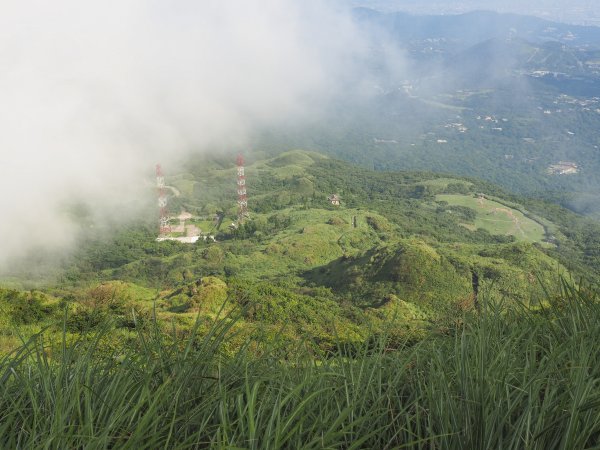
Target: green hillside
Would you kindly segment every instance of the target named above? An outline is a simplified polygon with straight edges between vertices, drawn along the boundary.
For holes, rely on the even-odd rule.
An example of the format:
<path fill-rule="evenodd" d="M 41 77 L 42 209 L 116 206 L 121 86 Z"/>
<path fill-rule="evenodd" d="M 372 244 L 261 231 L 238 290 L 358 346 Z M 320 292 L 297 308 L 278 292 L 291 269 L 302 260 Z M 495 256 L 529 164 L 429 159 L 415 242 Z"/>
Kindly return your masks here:
<path fill-rule="evenodd" d="M 576 273 L 578 261 L 560 257 L 564 249 L 576 248 L 550 219 L 537 216 L 510 200 L 486 199 L 482 208 L 476 195 L 482 191 L 497 194 L 496 188 L 476 181 L 425 173 L 376 173 L 308 152 L 292 151 L 269 159 L 252 158 L 246 168 L 251 216 L 236 228 L 235 166 L 229 158 L 198 157 L 165 181 L 171 188 L 170 208 L 176 216 L 180 208 L 196 215 L 193 224 L 216 238 L 191 244 L 156 242 L 155 211 L 108 237 L 88 231 L 81 239 L 81 248 L 60 270 L 60 278 L 40 291 L 3 290 L 1 303 L 6 312 L 0 344 L 5 351 L 19 344 L 21 338 L 44 329 L 51 335 L 62 332 L 65 313 L 67 334 L 74 339 L 82 332 L 98 328 L 111 318 L 112 340 L 105 343 L 108 349 L 130 341 L 136 337 L 136 329 L 155 316 L 166 330 L 173 326 L 185 334 L 199 316 L 211 321 L 230 313 L 240 315 L 235 327 L 241 338 L 258 329 L 285 347 L 299 338 L 309 338 L 315 349 L 328 350 L 340 340 L 357 346 L 372 334 L 392 327 L 399 339 L 417 339 L 457 321 L 479 303 L 477 297 L 538 306 L 555 290 L 560 275 L 568 276 L 568 267 Z M 341 206 L 331 205 L 327 197 L 335 192 L 341 199 Z M 223 216 L 219 230 L 215 218 Z"/>
<path fill-rule="evenodd" d="M 197 158 L 168 178 L 173 228 L 179 226 L 179 208 L 192 213 L 192 223 L 214 237 L 191 244 L 156 240 L 157 219 L 155 210 L 108 235 L 86 225 L 76 253 L 52 267 L 57 279 L 35 289 L 27 284 L 43 255 L 16 262 L 0 293 L 1 448 L 412 448 L 596 448 L 599 441 L 598 382 L 598 297 L 579 276 L 597 280 L 599 256 L 596 227 L 554 205 L 508 197 L 493 186 L 474 180 L 422 173 L 376 173 L 308 152 L 296 151 L 265 159 L 256 155 L 246 168 L 250 213 L 242 225 L 236 225 L 235 167 L 229 157 Z M 337 207 L 326 198 L 336 192 L 342 200 Z M 511 211 L 521 229 L 505 222 Z"/>

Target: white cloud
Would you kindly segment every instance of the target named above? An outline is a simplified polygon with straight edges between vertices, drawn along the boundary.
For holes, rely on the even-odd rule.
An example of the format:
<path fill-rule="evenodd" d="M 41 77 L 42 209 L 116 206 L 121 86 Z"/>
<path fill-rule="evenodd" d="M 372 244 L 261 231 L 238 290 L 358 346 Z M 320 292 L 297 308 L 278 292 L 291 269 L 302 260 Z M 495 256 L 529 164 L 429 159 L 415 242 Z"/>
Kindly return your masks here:
<path fill-rule="evenodd" d="M 205 151 L 213 145 L 240 145 L 254 129 L 315 116 L 322 105 L 335 93 L 336 79 L 341 78 L 359 45 L 349 18 L 320 1 L 268 0 L 107 0 L 100 2 L 83 2 L 79 0 L 4 0 L 0 6 L 0 155 L 3 174 L 0 178 L 3 219 L 0 223 L 0 262 L 34 245 L 62 246 L 69 242 L 72 230 L 58 209 L 65 199 L 82 197 L 103 213 L 140 194 L 142 176 L 150 172 L 156 160 L 164 161 L 195 151 Z"/>

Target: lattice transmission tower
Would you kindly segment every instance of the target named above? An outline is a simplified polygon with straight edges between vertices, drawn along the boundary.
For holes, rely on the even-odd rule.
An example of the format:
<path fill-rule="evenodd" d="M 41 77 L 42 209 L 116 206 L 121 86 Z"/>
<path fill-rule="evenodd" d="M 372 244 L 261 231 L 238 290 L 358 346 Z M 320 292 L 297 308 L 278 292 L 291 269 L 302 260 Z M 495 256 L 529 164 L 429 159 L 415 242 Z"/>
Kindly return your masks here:
<path fill-rule="evenodd" d="M 238 223 L 242 224 L 244 220 L 248 215 L 248 207 L 246 185 L 246 181 L 244 164 L 244 160 L 243 155 L 239 154 L 236 159 L 237 167 L 237 183 L 238 205 Z"/>
<path fill-rule="evenodd" d="M 169 224 L 168 202 L 168 198 L 166 192 L 163 172 L 160 164 L 156 164 L 156 178 L 158 199 L 159 215 L 159 235 L 163 236 L 171 232 L 171 228 Z"/>

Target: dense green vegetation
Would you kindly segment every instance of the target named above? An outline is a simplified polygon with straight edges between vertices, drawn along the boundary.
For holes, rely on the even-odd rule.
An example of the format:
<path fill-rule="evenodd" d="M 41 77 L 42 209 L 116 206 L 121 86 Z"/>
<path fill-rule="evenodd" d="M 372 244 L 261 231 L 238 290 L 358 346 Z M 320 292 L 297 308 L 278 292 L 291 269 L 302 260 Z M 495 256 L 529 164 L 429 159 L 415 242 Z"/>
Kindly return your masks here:
<path fill-rule="evenodd" d="M 596 132 L 600 119 L 598 100 L 591 100 L 595 93 L 588 96 L 567 96 L 563 90 L 546 84 L 539 80 L 514 77 L 499 85 L 481 87 L 467 86 L 448 87 L 447 92 L 433 95 L 425 89 L 418 100 L 398 93 L 398 86 L 391 86 L 367 108 L 362 105 L 346 105 L 347 110 L 361 112 L 340 114 L 309 129 L 287 129 L 265 134 L 255 145 L 276 152 L 283 148 L 310 148 L 347 161 L 380 171 L 423 170 L 480 178 L 504 187 L 512 192 L 558 202 L 578 212 L 592 214 L 599 208 L 595 193 L 600 185 L 598 154 L 599 141 Z M 547 168 L 559 161 L 572 161 L 578 164 L 580 172 L 573 175 L 548 175 Z M 427 101 L 431 97 L 462 110 L 458 112 Z M 468 130 L 461 133 L 454 124 L 460 124 Z"/>
<path fill-rule="evenodd" d="M 330 351 L 337 341 L 360 347 L 372 333 L 378 334 L 392 327 L 398 339 L 418 340 L 427 334 L 445 328 L 476 306 L 476 292 L 481 291 L 491 299 L 535 305 L 556 289 L 560 275 L 596 279 L 599 265 L 586 222 L 574 215 L 569 223 L 559 220 L 564 210 L 538 202 L 525 205 L 497 188 L 475 180 L 424 173 L 396 173 L 374 172 L 308 152 L 292 151 L 273 158 L 251 160 L 246 168 L 252 214 L 240 228 L 229 226 L 235 219 L 235 167 L 229 160 L 204 158 L 189 162 L 184 171 L 167 179 L 181 194 L 170 199 L 174 212 L 180 207 L 205 218 L 196 222 L 218 240 L 189 244 L 155 241 L 155 220 L 153 211 L 141 222 L 119 227 L 116 234 L 108 236 L 87 227 L 81 238 L 80 250 L 64 265 L 57 280 L 40 291 L 0 290 L 0 303 L 6 318 L 1 324 L 0 346 L 5 352 L 18 345 L 21 336 L 29 336 L 45 327 L 47 334 L 57 336 L 64 331 L 56 325 L 66 307 L 70 313 L 66 333 L 70 340 L 112 318 L 112 336 L 125 343 L 136 339 L 132 311 L 141 323 L 154 313 L 166 331 L 173 325 L 186 335 L 198 314 L 209 320 L 242 306 L 245 312 L 235 326 L 242 337 L 260 328 L 266 337 L 285 346 L 293 346 L 298 339 L 309 338 L 317 351 Z M 523 228 L 494 229 L 485 225 L 486 214 L 478 203 L 477 193 L 485 192 L 487 207 L 513 213 Z M 226 216 L 219 231 L 210 216 L 220 211 Z M 330 206 L 327 195 L 340 193 L 342 206 Z M 115 343 L 108 340 L 102 342 L 109 351 Z M 26 319 L 10 319 L 17 313 Z"/>
<path fill-rule="evenodd" d="M 169 202 L 176 213 L 179 207 L 200 216 L 193 222 L 217 238 L 190 244 L 157 241 L 154 213 L 107 235 L 95 228 L 83 227 L 79 250 L 52 269 L 59 277 L 39 289 L 0 288 L 0 410 L 0 446 L 7 448 L 213 447 L 220 448 L 586 448 L 600 444 L 598 381 L 598 299 L 579 278 L 597 279 L 600 260 L 592 223 L 555 205 L 517 198 L 483 182 L 446 175 L 374 172 L 305 151 L 292 151 L 273 158 L 257 158 L 246 166 L 252 214 L 239 226 L 235 226 L 235 167 L 228 159 L 203 157 L 189 162 L 184 171 L 166 179 L 179 192 Z M 483 220 L 492 208 L 512 213 L 528 233 L 509 227 L 488 227 Z M 27 277 L 38 269 L 15 263 L 9 284 L 27 286 Z M 342 206 L 331 205 L 326 198 L 334 192 L 341 196 Z M 487 209 L 479 207 L 478 193 L 486 193 Z"/>
<path fill-rule="evenodd" d="M 105 328 L 71 342 L 66 338 L 50 343 L 40 334 L 0 360 L 0 445 L 4 448 L 305 448 L 435 448 L 572 449 L 597 448 L 600 443 L 600 327 L 600 304 L 595 294 L 566 285 L 563 294 L 548 300 L 548 307 L 533 310 L 524 306 L 483 302 L 480 314 L 467 314 L 441 334 L 430 336 L 416 344 L 393 339 L 385 333 L 356 348 L 340 344 L 326 354 L 307 352 L 311 342 L 298 341 L 292 351 L 284 351 L 257 330 L 245 346 L 235 341 L 235 315 L 212 323 L 204 333 L 198 322 L 187 337 L 162 332 L 154 321 L 131 342 L 106 353 L 100 351 L 108 332 Z"/>

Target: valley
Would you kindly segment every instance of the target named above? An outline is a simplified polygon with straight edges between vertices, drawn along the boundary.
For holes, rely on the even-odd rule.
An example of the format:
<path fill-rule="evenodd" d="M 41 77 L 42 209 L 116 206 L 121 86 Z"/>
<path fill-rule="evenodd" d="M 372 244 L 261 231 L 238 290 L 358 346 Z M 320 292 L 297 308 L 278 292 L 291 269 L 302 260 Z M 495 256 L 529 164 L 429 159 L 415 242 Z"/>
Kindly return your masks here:
<path fill-rule="evenodd" d="M 595 65 L 600 37 L 596 27 L 577 27 L 524 17 L 480 12 L 451 16 L 417 16 L 360 9 L 355 11 L 355 20 L 371 40 L 372 51 L 365 58 L 374 84 L 360 97 L 347 94 L 318 124 L 302 127 L 286 126 L 263 133 L 252 142 L 258 148 L 274 152 L 278 149 L 308 148 L 377 170 L 424 170 L 474 177 L 490 181 L 518 194 L 557 202 L 573 211 L 595 217 L 599 208 L 594 194 L 600 186 L 599 141 L 596 131 L 600 125 L 598 106 L 600 80 Z M 563 160 L 578 167 L 568 175 L 553 176 L 547 171 Z M 391 56 L 396 54 L 397 61 L 390 67 Z M 474 29 L 466 37 L 462 29 Z M 391 41 L 396 53 L 390 54 Z"/>

